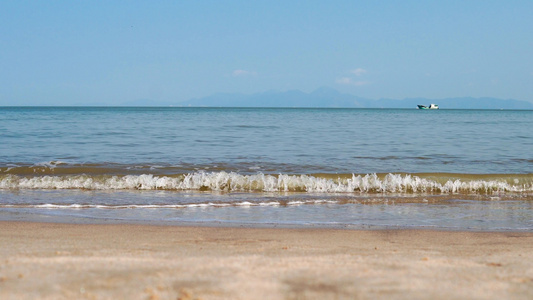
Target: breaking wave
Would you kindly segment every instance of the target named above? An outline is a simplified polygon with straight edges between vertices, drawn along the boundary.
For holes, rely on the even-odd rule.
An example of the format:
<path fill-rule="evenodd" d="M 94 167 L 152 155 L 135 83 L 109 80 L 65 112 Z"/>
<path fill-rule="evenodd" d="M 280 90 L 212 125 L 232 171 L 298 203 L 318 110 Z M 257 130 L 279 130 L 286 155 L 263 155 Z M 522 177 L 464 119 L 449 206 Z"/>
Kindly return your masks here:
<path fill-rule="evenodd" d="M 353 174 L 337 175 L 290 175 L 286 174 L 274 175 L 261 174 L 247 175 L 231 172 L 199 172 L 166 176 L 161 176 L 149 174 L 137 175 L 95 175 L 25 176 L 9 174 L 0 176 L 0 189 L 8 190 L 19 189 L 73 189 L 96 190 L 158 190 L 181 191 L 189 190 L 204 191 L 253 192 L 297 192 L 330 193 L 403 193 L 414 194 L 419 193 L 452 194 L 459 193 L 490 194 L 502 192 L 521 193 L 528 193 L 533 192 L 533 174 L 497 175 L 462 175 L 453 177 L 448 174 L 417 175 L 405 174 L 373 174 L 359 175 Z"/>

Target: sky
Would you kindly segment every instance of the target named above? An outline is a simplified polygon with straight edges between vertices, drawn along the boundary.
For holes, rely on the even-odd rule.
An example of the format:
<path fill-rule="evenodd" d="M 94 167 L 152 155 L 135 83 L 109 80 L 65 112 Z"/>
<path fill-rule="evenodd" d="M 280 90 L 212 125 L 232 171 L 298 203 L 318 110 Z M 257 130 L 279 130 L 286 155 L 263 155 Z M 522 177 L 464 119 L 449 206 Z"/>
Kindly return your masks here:
<path fill-rule="evenodd" d="M 341 92 L 372 99 L 390 98 L 397 99 L 420 97 L 435 99 L 451 97 L 488 97 L 533 101 L 533 1 L 475 1 L 408 1 L 336 1 L 275 1 L 163 1 L 14 1 L 0 0 L 0 105 L 116 105 L 144 99 L 161 102 L 178 102 L 219 93 L 257 93 L 272 90 L 298 90 L 309 92 L 321 87 L 331 87 Z"/>

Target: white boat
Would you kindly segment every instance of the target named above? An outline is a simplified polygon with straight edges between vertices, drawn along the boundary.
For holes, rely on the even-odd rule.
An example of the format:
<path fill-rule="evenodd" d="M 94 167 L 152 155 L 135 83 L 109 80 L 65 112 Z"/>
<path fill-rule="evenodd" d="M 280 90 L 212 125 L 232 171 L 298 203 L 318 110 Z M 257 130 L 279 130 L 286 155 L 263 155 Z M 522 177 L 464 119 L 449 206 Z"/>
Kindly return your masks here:
<path fill-rule="evenodd" d="M 429 107 L 424 105 L 417 105 L 418 107 L 418 109 L 439 109 L 439 106 L 435 104 L 430 104 Z"/>

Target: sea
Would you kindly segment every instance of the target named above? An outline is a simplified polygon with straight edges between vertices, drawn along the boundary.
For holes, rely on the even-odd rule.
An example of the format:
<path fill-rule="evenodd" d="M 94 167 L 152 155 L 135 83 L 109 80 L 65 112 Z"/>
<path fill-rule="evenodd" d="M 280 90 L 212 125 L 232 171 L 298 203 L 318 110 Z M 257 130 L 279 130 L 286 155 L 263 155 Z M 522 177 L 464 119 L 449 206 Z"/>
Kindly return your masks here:
<path fill-rule="evenodd" d="M 81 223 L 137 223 L 202 226 L 231 226 L 365 229 L 398 228 L 485 231 L 533 231 L 533 110 L 466 110 L 259 108 L 129 107 L 0 107 L 0 220 Z"/>

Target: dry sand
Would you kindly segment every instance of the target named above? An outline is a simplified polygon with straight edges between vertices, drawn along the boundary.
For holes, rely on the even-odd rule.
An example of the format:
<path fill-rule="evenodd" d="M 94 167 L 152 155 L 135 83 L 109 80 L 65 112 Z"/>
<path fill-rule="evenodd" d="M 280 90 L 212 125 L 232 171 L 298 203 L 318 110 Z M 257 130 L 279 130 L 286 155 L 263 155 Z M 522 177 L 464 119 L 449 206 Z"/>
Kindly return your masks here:
<path fill-rule="evenodd" d="M 421 299 L 533 299 L 533 233 L 494 233 L 411 230 L 368 230 L 222 228 L 133 225 L 84 225 L 16 222 L 0 222 L 0 299 L 372 299 L 376 298 Z"/>

